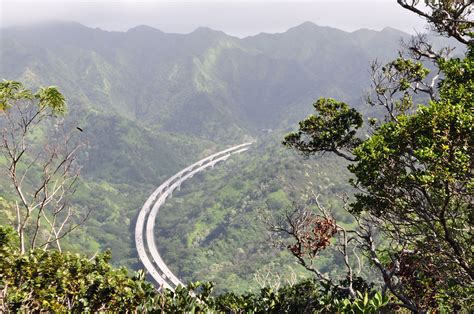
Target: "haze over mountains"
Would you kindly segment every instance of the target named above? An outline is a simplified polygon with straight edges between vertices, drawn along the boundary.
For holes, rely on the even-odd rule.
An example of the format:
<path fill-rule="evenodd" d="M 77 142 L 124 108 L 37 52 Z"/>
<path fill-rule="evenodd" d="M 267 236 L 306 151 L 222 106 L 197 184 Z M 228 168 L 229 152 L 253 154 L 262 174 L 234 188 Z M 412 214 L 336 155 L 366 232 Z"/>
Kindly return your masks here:
<path fill-rule="evenodd" d="M 176 132 L 214 140 L 235 141 L 227 135 L 252 133 L 262 128 L 274 128 L 291 116 L 295 121 L 308 111 L 310 101 L 319 96 L 331 96 L 353 101 L 359 98 L 368 84 L 368 66 L 370 60 L 392 57 L 405 33 L 387 28 L 380 32 L 365 30 L 349 33 L 307 22 L 280 34 L 264 34 L 240 39 L 206 28 L 200 28 L 187 35 L 168 34 L 146 26 L 138 26 L 126 32 L 111 32 L 88 28 L 76 23 L 46 23 L 31 27 L 13 27 L 2 30 L 2 45 L 0 61 L 0 73 L 3 78 L 22 80 L 33 86 L 53 84 L 60 85 L 73 106 L 83 106 L 137 120 L 147 126 L 159 126 L 163 131 Z"/>

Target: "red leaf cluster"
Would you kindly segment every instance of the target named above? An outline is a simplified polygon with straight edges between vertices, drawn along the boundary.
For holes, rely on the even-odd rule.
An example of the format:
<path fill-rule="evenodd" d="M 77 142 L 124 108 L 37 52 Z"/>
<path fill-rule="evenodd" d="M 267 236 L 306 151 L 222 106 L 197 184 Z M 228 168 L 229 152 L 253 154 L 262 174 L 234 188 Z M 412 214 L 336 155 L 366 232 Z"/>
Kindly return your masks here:
<path fill-rule="evenodd" d="M 307 219 L 299 226 L 298 230 L 295 230 L 294 236 L 297 242 L 292 245 L 287 246 L 294 256 L 301 257 L 309 256 L 311 258 L 315 257 L 318 253 L 326 248 L 330 243 L 331 238 L 337 233 L 337 228 L 336 221 L 332 218 L 321 217 L 315 215 Z"/>

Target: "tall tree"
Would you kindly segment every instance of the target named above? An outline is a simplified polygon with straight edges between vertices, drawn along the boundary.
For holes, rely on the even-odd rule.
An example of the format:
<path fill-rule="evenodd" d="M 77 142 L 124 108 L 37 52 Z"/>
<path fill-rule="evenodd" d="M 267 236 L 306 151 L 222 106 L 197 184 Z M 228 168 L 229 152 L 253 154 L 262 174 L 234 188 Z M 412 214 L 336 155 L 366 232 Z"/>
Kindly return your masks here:
<path fill-rule="evenodd" d="M 410 54 L 384 65 L 373 64 L 372 68 L 373 94 L 368 97 L 368 103 L 386 109 L 385 121 L 370 120 L 369 127 L 362 127 L 362 115 L 345 104 L 331 99 L 320 99 L 314 104 L 315 113 L 300 123 L 299 130 L 286 136 L 284 144 L 306 155 L 331 152 L 350 161 L 349 170 L 356 176 L 350 182 L 358 191 L 348 206 L 349 211 L 355 215 L 360 227 L 355 233 L 361 239 L 359 247 L 363 249 L 382 274 L 385 288 L 389 290 L 408 308 L 416 312 L 436 307 L 440 298 L 451 296 L 454 310 L 458 303 L 470 304 L 473 285 L 473 214 L 473 143 L 474 63 L 473 22 L 469 19 L 473 8 L 472 1 L 425 1 L 427 10 L 423 11 L 416 1 L 397 0 L 400 5 L 426 18 L 435 31 L 450 36 L 467 45 L 465 58 L 448 58 L 446 49 L 435 51 L 422 35 L 411 41 Z M 390 243 L 376 248 L 374 230 L 384 234 Z M 439 73 L 432 74 L 424 67 L 423 62 L 433 62 Z M 425 98 L 426 102 L 421 104 L 413 100 Z M 390 258 L 383 260 L 387 253 Z"/>

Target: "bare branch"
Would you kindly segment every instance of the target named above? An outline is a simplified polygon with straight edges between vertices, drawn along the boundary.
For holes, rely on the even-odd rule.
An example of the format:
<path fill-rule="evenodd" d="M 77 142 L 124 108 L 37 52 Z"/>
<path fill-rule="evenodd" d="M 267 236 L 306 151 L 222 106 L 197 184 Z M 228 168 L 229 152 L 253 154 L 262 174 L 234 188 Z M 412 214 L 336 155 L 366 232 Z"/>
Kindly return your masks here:
<path fill-rule="evenodd" d="M 424 1 L 424 4 L 429 11 L 425 11 L 419 7 L 419 0 L 397 0 L 397 3 L 404 8 L 426 19 L 433 29 L 439 33 L 445 35 L 452 37 L 464 44 L 474 43 L 473 42 L 472 34 L 474 30 L 474 23 L 472 19 L 473 4 L 472 0 L 440 1 Z"/>
<path fill-rule="evenodd" d="M 39 247 L 47 248 L 49 244 L 54 242 L 60 251 L 59 240 L 71 232 L 84 222 L 90 212 L 86 213 L 84 219 L 79 218 L 76 212 L 69 204 L 69 198 L 75 190 L 78 174 L 75 163 L 75 154 L 83 146 L 74 139 L 75 133 L 65 130 L 63 123 L 56 117 L 51 108 L 37 105 L 36 100 L 11 99 L 7 110 L 2 111 L 0 115 L 1 137 L 0 152 L 7 161 L 7 172 L 12 188 L 18 199 L 16 203 L 17 229 L 20 239 L 20 249 L 23 254 L 26 249 L 35 249 L 38 243 L 43 242 Z M 44 134 L 56 139 L 52 142 L 45 138 L 42 146 L 33 144 L 32 135 L 41 124 L 57 126 Z M 40 175 L 28 175 L 33 171 L 39 171 Z M 26 238 L 28 238 L 29 247 L 26 247 Z"/>

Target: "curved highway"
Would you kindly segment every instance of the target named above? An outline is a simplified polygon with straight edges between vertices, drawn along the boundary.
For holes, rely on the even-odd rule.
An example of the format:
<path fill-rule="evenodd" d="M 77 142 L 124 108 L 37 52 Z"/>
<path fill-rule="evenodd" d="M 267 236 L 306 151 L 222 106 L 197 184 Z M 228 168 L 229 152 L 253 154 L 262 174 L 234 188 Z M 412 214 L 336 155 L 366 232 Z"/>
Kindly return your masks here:
<path fill-rule="evenodd" d="M 192 177 L 197 173 L 214 166 L 218 162 L 227 160 L 233 154 L 240 153 L 247 150 L 252 143 L 248 143 L 240 144 L 214 154 L 198 161 L 180 171 L 160 185 L 148 198 L 141 209 L 137 219 L 135 230 L 135 242 L 139 258 L 146 269 L 157 285 L 160 290 L 164 288 L 172 290 L 179 285 L 185 286 L 170 270 L 164 262 L 157 249 L 154 237 L 154 228 L 157 215 L 160 207 L 164 204 L 166 199 L 172 196 L 173 191 L 180 188 L 182 182 Z"/>

